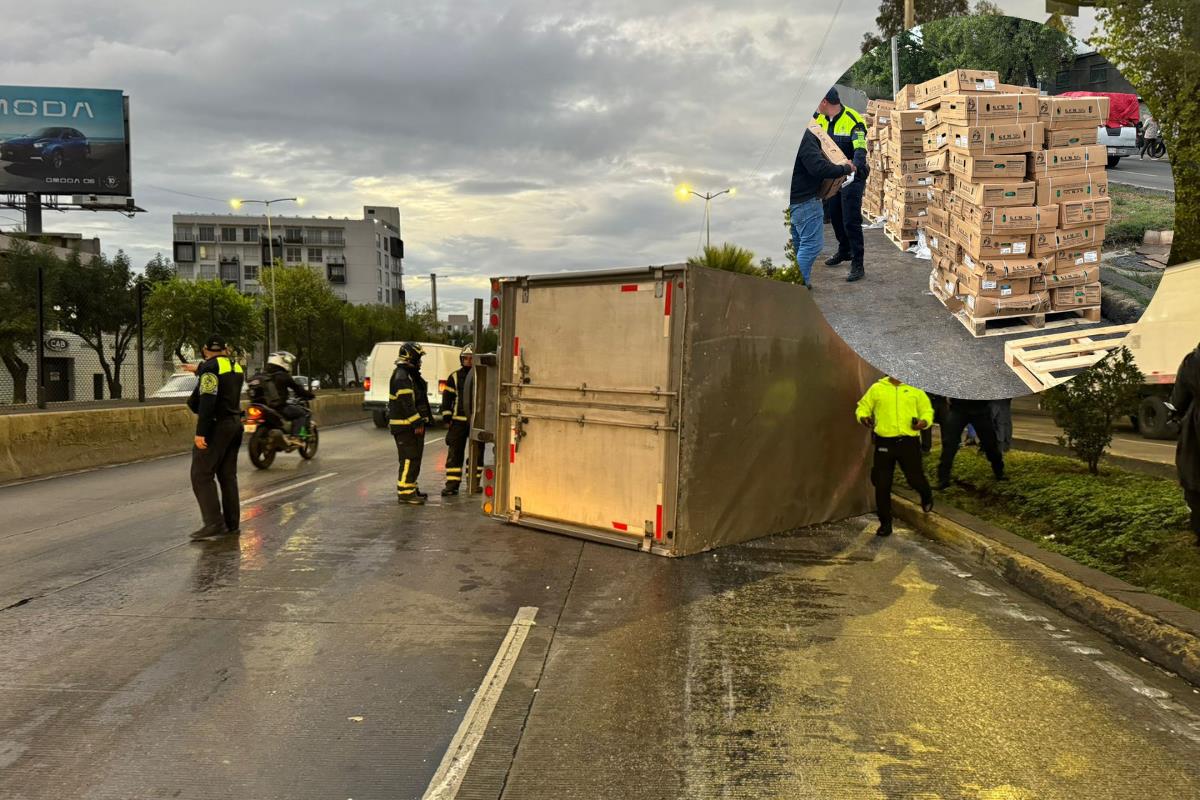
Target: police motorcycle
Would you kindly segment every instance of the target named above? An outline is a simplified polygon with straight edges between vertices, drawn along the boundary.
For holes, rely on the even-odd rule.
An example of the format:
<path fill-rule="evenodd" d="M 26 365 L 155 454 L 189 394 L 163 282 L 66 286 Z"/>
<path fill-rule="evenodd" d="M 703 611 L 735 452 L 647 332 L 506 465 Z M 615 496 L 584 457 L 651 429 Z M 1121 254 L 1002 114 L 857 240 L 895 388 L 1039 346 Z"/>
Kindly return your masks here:
<path fill-rule="evenodd" d="M 269 469 L 278 453 L 298 452 L 303 459 L 310 460 L 316 455 L 319 444 L 319 431 L 310 414 L 306 429 L 289 433 L 290 422 L 267 403 L 265 384 L 271 380 L 269 375 L 258 373 L 252 377 L 247 386 L 251 401 L 245 412 L 244 423 L 244 433 L 248 440 L 247 450 L 250 461 L 258 469 Z M 291 398 L 290 403 L 310 409 L 309 400 L 302 398 Z"/>

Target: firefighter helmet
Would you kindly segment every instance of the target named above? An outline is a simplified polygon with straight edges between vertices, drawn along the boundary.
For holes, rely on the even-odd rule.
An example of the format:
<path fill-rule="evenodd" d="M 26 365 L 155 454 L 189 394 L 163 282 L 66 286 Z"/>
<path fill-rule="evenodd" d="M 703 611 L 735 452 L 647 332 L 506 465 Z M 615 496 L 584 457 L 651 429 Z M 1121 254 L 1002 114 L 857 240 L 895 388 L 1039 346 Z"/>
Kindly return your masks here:
<path fill-rule="evenodd" d="M 460 364 L 465 365 L 468 359 L 473 359 L 474 352 L 472 345 L 466 345 L 460 352 Z"/>
<path fill-rule="evenodd" d="M 425 352 L 419 344 L 414 342 L 405 342 L 400 348 L 395 363 L 398 365 L 405 365 L 415 368 L 419 368 Z"/>

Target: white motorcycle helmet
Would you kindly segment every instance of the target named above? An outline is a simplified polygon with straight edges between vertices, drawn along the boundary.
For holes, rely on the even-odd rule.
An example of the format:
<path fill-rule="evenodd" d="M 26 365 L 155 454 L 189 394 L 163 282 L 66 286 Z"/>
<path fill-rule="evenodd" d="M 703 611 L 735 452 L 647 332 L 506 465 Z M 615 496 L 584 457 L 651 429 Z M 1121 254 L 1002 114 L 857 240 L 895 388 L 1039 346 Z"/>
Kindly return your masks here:
<path fill-rule="evenodd" d="M 296 357 L 288 351 L 279 351 L 271 354 L 268 359 L 268 364 L 274 365 L 291 372 L 296 362 Z"/>

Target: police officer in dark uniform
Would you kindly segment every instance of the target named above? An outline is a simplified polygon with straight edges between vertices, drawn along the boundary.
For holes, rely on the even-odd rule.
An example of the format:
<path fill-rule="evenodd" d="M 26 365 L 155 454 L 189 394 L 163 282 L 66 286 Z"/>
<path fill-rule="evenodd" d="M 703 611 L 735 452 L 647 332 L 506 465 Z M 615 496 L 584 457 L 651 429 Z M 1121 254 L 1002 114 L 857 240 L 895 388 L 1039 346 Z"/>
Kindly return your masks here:
<path fill-rule="evenodd" d="M 473 390 L 472 370 L 473 360 L 473 348 L 468 345 L 460 353 L 460 369 L 448 376 L 442 398 L 442 420 L 449 426 L 446 437 L 448 452 L 446 462 L 446 485 L 442 492 L 443 497 L 458 495 L 463 475 L 466 448 L 469 438 L 471 409 Z"/>
<path fill-rule="evenodd" d="M 390 382 L 388 407 L 389 425 L 397 446 L 399 465 L 397 488 L 399 504 L 424 505 L 427 496 L 420 491 L 417 482 L 420 473 L 426 425 L 433 422 L 427 396 L 427 384 L 419 372 L 424 351 L 418 343 L 407 342 L 401 345 Z"/>
<path fill-rule="evenodd" d="M 197 416 L 191 465 L 191 483 L 202 514 L 203 526 L 190 535 L 193 540 L 240 533 L 240 514 L 237 475 L 237 459 L 242 439 L 241 394 L 244 375 L 242 366 L 230 357 L 223 337 L 214 334 L 203 344 L 202 351 L 205 360 L 196 368 L 197 384 L 188 401 L 188 406 Z"/>
<path fill-rule="evenodd" d="M 972 400 L 948 398 L 948 405 L 941 427 L 941 454 L 938 466 L 938 490 L 949 489 L 954 459 L 960 447 L 963 432 L 969 424 L 973 427 L 978 437 L 981 448 L 989 461 L 996 479 L 1005 481 L 1005 465 L 994 427 L 991 404 L 986 400 Z"/>
<path fill-rule="evenodd" d="M 846 281 L 853 282 L 865 277 L 864 262 L 864 242 L 862 228 L 862 203 L 869 170 L 867 163 L 866 121 L 856 110 L 842 105 L 837 88 L 833 86 L 818 106 L 815 119 L 855 166 L 854 180 L 826 202 L 826 212 L 838 242 L 838 252 L 824 263 L 828 266 L 836 266 L 846 261 L 852 262 Z"/>

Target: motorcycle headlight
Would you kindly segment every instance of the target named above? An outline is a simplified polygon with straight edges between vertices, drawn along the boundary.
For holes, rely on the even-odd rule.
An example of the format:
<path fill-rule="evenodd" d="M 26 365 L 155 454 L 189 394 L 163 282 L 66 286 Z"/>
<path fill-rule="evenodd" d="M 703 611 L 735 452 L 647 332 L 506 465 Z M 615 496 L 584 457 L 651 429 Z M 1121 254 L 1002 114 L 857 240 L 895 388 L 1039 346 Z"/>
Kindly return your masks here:
<path fill-rule="evenodd" d="M 44 142 L 37 142 L 32 145 L 36 149 L 40 149 L 44 148 L 45 144 Z"/>

